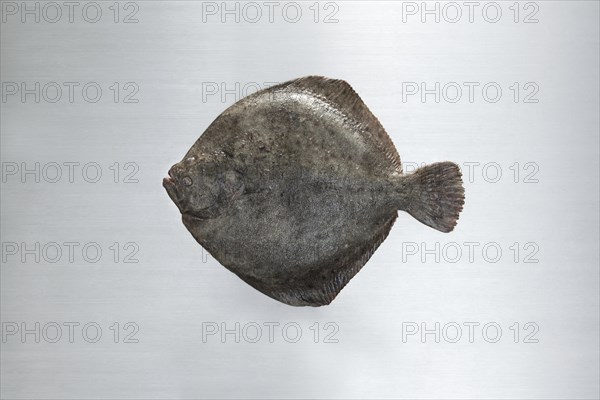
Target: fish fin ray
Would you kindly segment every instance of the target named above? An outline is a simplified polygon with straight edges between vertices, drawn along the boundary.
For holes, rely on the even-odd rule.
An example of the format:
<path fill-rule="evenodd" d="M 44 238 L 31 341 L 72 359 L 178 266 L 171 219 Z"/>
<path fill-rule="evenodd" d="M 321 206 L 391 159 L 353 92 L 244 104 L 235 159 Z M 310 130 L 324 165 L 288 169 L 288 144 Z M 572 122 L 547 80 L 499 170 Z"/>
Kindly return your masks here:
<path fill-rule="evenodd" d="M 464 188 L 459 167 L 451 162 L 440 162 L 420 168 L 412 174 L 406 176 L 411 192 L 405 211 L 421 222 L 442 232 L 449 232 L 454 229 L 464 204 Z"/>

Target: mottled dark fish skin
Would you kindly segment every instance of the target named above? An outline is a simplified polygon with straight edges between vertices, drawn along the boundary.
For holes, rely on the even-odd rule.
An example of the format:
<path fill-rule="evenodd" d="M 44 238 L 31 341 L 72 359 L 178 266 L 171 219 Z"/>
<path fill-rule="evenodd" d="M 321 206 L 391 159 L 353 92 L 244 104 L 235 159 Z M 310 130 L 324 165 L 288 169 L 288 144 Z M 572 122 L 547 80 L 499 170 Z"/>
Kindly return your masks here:
<path fill-rule="evenodd" d="M 388 234 L 400 210 L 406 211 L 422 222 L 444 232 L 452 231 L 465 201 L 460 171 L 454 163 L 446 162 L 426 166 L 409 175 L 403 175 L 399 156 L 381 124 L 346 82 L 322 77 L 305 77 L 269 88 L 242 99 L 223 112 L 206 130 L 181 161 L 173 166 L 163 184 L 181 212 L 184 224 L 196 240 L 223 265 L 259 291 L 281 302 L 296 306 L 319 306 L 329 304 L 366 262 Z"/>

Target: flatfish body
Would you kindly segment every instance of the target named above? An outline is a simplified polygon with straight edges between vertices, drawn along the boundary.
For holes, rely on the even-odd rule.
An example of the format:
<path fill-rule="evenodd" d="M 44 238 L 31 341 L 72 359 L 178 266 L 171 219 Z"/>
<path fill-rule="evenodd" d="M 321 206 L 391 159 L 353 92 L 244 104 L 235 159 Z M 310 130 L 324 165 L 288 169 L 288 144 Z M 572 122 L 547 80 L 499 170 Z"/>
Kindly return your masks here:
<path fill-rule="evenodd" d="M 223 112 L 207 129 L 178 164 L 173 167 L 163 184 L 183 214 L 184 223 L 195 239 L 223 265 L 257 290 L 284 303 L 297 306 L 317 306 L 329 304 L 367 261 L 388 234 L 400 210 L 407 211 L 424 223 L 445 232 L 453 229 L 464 201 L 464 193 L 458 167 L 450 162 L 433 164 L 408 175 L 403 175 L 400 158 L 393 144 L 377 119 L 347 82 L 319 77 L 305 77 L 269 88 L 242 99 Z"/>

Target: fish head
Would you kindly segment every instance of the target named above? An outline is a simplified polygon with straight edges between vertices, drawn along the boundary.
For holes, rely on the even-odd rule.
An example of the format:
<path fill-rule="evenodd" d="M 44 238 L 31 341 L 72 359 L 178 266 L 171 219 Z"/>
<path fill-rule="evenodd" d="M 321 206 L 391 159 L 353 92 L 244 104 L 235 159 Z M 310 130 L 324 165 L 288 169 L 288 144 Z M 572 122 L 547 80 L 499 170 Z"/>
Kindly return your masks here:
<path fill-rule="evenodd" d="M 184 160 L 172 166 L 168 173 L 168 177 L 163 179 L 163 184 L 169 196 L 178 207 L 182 215 L 199 219 L 209 219 L 218 217 L 243 193 L 244 187 L 241 174 L 232 169 L 227 167 L 222 163 L 188 155 Z"/>

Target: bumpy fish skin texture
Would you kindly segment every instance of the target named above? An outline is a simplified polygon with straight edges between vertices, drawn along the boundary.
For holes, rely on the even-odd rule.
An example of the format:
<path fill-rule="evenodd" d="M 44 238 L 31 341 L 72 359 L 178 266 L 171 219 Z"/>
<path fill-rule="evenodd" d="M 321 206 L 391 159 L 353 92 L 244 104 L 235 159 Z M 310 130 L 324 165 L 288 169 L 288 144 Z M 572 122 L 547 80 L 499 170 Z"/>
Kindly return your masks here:
<path fill-rule="evenodd" d="M 400 159 L 393 144 L 379 122 L 349 85 L 344 81 L 312 76 L 294 80 L 260 91 L 237 102 L 221 114 L 205 131 L 180 162 L 173 166 L 162 183 L 182 214 L 183 223 L 197 241 L 223 265 L 259 291 L 281 302 L 296 306 L 319 306 L 329 304 L 367 261 L 388 234 L 400 210 L 406 211 L 425 224 L 444 232 L 452 231 L 465 201 L 460 171 L 454 163 L 444 162 L 424 167 L 409 175 L 403 175 Z"/>

